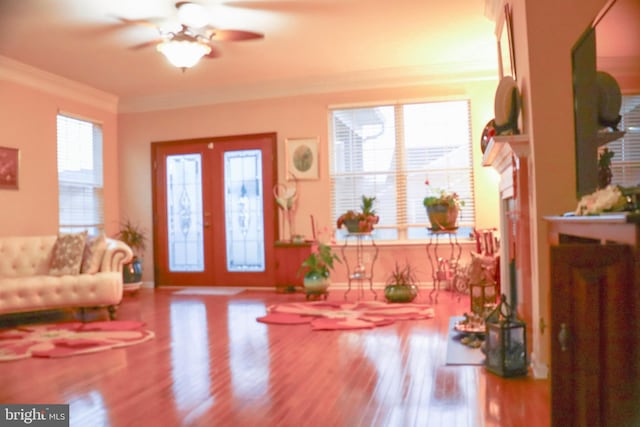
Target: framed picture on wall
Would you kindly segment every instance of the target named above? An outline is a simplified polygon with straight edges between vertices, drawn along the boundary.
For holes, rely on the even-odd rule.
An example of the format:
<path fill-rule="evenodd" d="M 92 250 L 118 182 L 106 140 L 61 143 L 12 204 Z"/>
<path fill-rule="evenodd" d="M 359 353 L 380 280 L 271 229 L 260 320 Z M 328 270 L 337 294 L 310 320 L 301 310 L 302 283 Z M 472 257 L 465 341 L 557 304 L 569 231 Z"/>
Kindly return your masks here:
<path fill-rule="evenodd" d="M 19 149 L 16 148 L 0 147 L 0 189 L 18 189 L 19 167 Z"/>
<path fill-rule="evenodd" d="M 318 137 L 311 137 L 309 138 L 290 138 L 286 139 L 286 173 L 287 179 L 311 180 L 315 179 L 319 179 L 318 158 Z"/>
<path fill-rule="evenodd" d="M 500 73 L 499 78 L 501 79 L 506 76 L 512 76 L 516 80 L 515 54 L 513 34 L 512 14 L 508 2 L 504 7 L 503 19 L 498 38 L 498 48 Z"/>

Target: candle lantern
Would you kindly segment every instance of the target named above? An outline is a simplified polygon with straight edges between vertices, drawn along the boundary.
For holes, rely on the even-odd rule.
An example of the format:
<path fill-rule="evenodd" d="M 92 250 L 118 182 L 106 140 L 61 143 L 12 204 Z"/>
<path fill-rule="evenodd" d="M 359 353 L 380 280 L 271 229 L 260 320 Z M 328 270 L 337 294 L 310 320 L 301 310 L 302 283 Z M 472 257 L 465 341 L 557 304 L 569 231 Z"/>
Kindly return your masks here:
<path fill-rule="evenodd" d="M 499 285 L 496 279 L 497 259 L 495 256 L 487 256 L 480 254 L 472 253 L 472 258 L 469 270 L 469 280 L 470 308 L 471 312 L 480 315 L 484 317 L 488 314 L 485 310 L 489 307 L 496 306 L 499 289 Z"/>
<path fill-rule="evenodd" d="M 515 314 L 506 301 L 506 297 L 503 293 L 500 302 L 485 320 L 486 331 L 485 344 L 485 351 L 486 355 L 485 366 L 491 372 L 504 377 L 522 376 L 528 374 L 526 340 L 526 324 L 516 318 Z"/>
<path fill-rule="evenodd" d="M 485 317 L 488 313 L 486 311 L 487 307 L 494 307 L 497 302 L 497 286 L 495 282 L 483 280 L 475 283 L 469 282 L 470 302 L 470 306 L 471 312 Z"/>

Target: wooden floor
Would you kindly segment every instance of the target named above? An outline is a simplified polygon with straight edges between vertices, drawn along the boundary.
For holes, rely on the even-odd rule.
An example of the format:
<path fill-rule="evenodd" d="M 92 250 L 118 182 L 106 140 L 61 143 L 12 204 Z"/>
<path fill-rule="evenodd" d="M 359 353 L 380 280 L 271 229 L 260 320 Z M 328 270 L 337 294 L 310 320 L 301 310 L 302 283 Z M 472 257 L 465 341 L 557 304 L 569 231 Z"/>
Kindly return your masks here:
<path fill-rule="evenodd" d="M 131 347 L 63 359 L 33 359 L 0 363 L 0 403 L 69 403 L 71 426 L 431 426 L 445 427 L 510 426 L 544 427 L 550 424 L 549 381 L 529 378 L 504 379 L 487 372 L 482 366 L 446 366 L 445 361 L 448 318 L 468 311 L 468 299 L 464 297 L 459 301 L 446 292 L 440 293 L 434 319 L 402 322 L 372 330 L 311 332 L 308 325 L 288 326 L 262 324 L 255 320 L 272 303 L 304 300 L 303 293 L 279 294 L 272 291 L 247 291 L 234 296 L 175 296 L 170 289 L 157 290 L 143 289 L 135 296 L 125 296 L 117 318 L 143 320 L 156 335 L 154 340 Z M 343 293 L 332 290 L 329 300 L 343 299 Z M 428 302 L 428 295 L 421 295 L 417 302 Z"/>

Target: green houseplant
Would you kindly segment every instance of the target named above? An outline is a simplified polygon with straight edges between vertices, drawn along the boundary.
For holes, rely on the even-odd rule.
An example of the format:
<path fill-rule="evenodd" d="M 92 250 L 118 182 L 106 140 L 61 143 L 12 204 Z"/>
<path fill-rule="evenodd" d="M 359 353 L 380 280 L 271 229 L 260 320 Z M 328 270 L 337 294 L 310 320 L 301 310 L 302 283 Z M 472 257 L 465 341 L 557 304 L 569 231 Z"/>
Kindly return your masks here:
<path fill-rule="evenodd" d="M 388 274 L 384 290 L 384 295 L 388 302 L 410 302 L 414 300 L 418 293 L 416 270 L 414 266 L 407 261 L 401 266 L 396 259 L 394 267 Z"/>
<path fill-rule="evenodd" d="M 322 294 L 326 295 L 326 290 L 330 283 L 330 273 L 334 266 L 334 262 L 341 262 L 339 256 L 333 252 L 332 248 L 327 244 L 316 241 L 311 245 L 311 252 L 307 258 L 303 261 L 298 271 L 298 274 L 304 273 L 303 281 L 307 298 L 311 295 L 318 295 Z"/>
<path fill-rule="evenodd" d="M 123 266 L 123 284 L 139 283 L 142 278 L 142 256 L 145 250 L 147 238 L 146 233 L 143 228 L 127 219 L 125 222 L 121 223 L 120 228 L 115 237 L 128 245 L 132 250 L 134 255 L 132 260 Z"/>
<path fill-rule="evenodd" d="M 423 205 L 425 206 L 429 220 L 431 224 L 431 230 L 435 231 L 452 230 L 457 229 L 457 220 L 460 209 L 464 206 L 464 202 L 456 192 L 450 192 L 443 189 L 435 190 L 431 190 L 429 180 L 425 180 L 425 184 L 430 192 L 423 200 Z"/>
<path fill-rule="evenodd" d="M 336 225 L 339 230 L 344 225 L 350 233 L 369 233 L 373 231 L 374 225 L 379 222 L 379 217 L 373 207 L 373 204 L 377 197 L 368 197 L 363 194 L 360 209 L 360 211 L 353 210 L 349 210 L 341 215 L 337 220 Z"/>

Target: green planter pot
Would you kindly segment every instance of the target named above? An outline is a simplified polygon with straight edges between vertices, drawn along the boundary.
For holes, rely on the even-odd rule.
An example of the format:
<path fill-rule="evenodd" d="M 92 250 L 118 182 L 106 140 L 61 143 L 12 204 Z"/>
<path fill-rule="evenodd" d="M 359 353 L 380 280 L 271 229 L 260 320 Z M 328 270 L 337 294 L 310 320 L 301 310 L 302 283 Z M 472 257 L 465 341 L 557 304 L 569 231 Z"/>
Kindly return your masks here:
<path fill-rule="evenodd" d="M 304 276 L 303 283 L 304 287 L 307 300 L 308 299 L 317 299 L 320 297 L 324 297 L 326 300 L 328 293 L 328 288 L 330 284 L 330 278 L 317 273 L 308 273 Z"/>
<path fill-rule="evenodd" d="M 457 207 L 446 204 L 437 204 L 435 205 L 431 205 L 426 207 L 428 217 L 431 224 L 431 231 L 455 230 L 457 227 L 457 221 L 459 210 Z"/>
<path fill-rule="evenodd" d="M 141 281 L 142 277 L 142 262 L 137 258 L 133 258 L 135 259 L 131 262 L 123 265 L 123 283 L 127 284 L 128 283 L 136 283 Z"/>
<path fill-rule="evenodd" d="M 416 298 L 418 291 L 417 287 L 414 285 L 387 285 L 384 290 L 385 299 L 389 302 L 396 302 L 401 303 L 412 302 Z"/>

